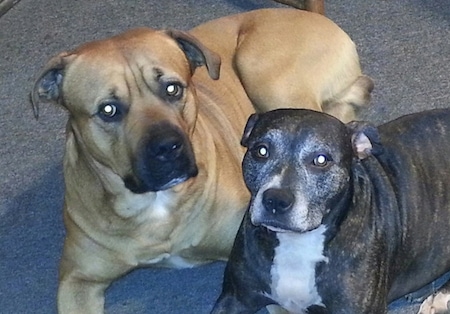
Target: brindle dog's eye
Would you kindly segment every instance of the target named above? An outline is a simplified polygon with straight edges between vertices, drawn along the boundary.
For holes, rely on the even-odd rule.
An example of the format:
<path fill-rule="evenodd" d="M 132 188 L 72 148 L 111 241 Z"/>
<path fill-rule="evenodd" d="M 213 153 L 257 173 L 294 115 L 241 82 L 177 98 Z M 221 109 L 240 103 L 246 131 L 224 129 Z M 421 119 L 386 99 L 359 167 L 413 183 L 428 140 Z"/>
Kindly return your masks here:
<path fill-rule="evenodd" d="M 255 147 L 253 150 L 253 155 L 258 158 L 263 159 L 265 159 L 269 157 L 269 149 L 267 145 L 265 144 L 260 144 L 256 146 Z"/>
<path fill-rule="evenodd" d="M 328 156 L 324 154 L 318 154 L 313 160 L 313 164 L 318 167 L 323 167 L 327 166 L 330 160 Z"/>
<path fill-rule="evenodd" d="M 180 84 L 176 83 L 169 83 L 166 87 L 166 95 L 170 97 L 181 98 L 183 92 L 183 88 Z"/>

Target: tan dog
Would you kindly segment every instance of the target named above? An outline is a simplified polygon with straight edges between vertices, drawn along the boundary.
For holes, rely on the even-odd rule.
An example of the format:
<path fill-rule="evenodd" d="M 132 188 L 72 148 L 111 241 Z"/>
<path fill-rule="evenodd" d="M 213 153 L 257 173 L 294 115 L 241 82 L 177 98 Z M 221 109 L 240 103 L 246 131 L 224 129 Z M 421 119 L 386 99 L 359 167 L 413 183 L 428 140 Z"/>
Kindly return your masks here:
<path fill-rule="evenodd" d="M 61 263 L 58 307 L 60 313 L 102 313 L 104 304 L 104 291 L 112 281 L 138 266 L 186 267 L 227 258 L 249 197 L 242 179 L 240 167 L 243 151 L 239 144 L 242 130 L 248 117 L 254 110 L 251 101 L 261 110 L 287 106 L 305 107 L 329 112 L 346 121 L 352 118 L 355 107 L 367 105 L 373 82 L 361 73 L 355 46 L 348 36 L 332 22 L 320 15 L 289 9 L 267 9 L 232 16 L 209 22 L 194 29 L 189 33 L 165 30 L 138 29 L 104 40 L 88 43 L 70 52 L 65 52 L 51 59 L 36 83 L 33 94 L 36 116 L 39 99 L 61 104 L 69 113 L 64 170 L 66 190 L 64 215 L 67 234 Z"/>

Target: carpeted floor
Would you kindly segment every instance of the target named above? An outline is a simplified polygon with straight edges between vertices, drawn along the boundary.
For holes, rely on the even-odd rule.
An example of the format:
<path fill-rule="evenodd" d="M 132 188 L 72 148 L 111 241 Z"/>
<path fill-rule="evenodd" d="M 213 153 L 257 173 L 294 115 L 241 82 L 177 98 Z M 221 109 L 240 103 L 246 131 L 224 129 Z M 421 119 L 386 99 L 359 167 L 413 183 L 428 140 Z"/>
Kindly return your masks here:
<path fill-rule="evenodd" d="M 35 77 L 49 57 L 86 41 L 105 37 L 136 26 L 188 28 L 210 19 L 228 14 L 264 7 L 280 6 L 268 0 L 193 0 L 179 1 L 137 0 L 131 1 L 109 0 L 22 0 L 0 18 L 0 267 L 0 313 L 56 313 L 57 268 L 64 232 L 61 215 L 63 189 L 61 167 L 63 153 L 65 112 L 52 106 L 42 106 L 40 121 L 34 120 L 28 97 Z M 326 6 L 327 15 L 349 33 L 358 46 L 364 71 L 374 79 L 376 85 L 371 108 L 363 114 L 363 118 L 380 123 L 407 113 L 433 108 L 448 106 L 450 99 L 450 6 L 447 0 L 395 0 L 371 1 L 329 0 Z M 107 291 L 107 313 L 208 313 L 220 289 L 223 263 L 188 270 L 148 269 L 136 271 L 118 281 Z M 417 306 L 400 302 L 391 306 L 390 314 L 413 313 Z"/>

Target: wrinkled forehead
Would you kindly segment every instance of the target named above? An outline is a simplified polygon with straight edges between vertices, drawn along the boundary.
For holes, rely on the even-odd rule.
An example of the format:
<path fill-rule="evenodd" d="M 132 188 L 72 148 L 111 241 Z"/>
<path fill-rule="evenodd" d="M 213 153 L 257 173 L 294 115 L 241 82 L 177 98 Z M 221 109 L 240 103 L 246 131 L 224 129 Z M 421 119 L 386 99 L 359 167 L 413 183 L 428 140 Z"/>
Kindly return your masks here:
<path fill-rule="evenodd" d="M 183 76 L 181 79 L 187 80 L 190 74 L 188 61 L 176 41 L 161 31 L 149 29 L 137 29 L 103 40 L 91 42 L 81 46 L 74 51 L 77 56 L 75 63 L 77 67 L 87 67 L 94 68 L 100 73 L 113 74 L 126 68 L 136 68 L 145 74 L 152 75 L 154 71 L 163 72 L 168 75 L 179 75 Z"/>
<path fill-rule="evenodd" d="M 305 115 L 287 114 L 284 116 L 265 119 L 259 127 L 259 131 L 255 128 L 256 141 L 266 140 L 277 143 L 290 143 L 290 149 L 295 150 L 317 151 L 326 150 L 346 149 L 350 142 L 350 136 L 347 127 L 338 120 L 323 114 L 315 115 Z"/>
<path fill-rule="evenodd" d="M 185 84 L 190 80 L 191 72 L 187 58 L 174 40 L 163 32 L 144 29 L 138 29 L 104 40 L 96 41 L 85 44 L 74 50 L 72 56 L 73 60 L 66 69 L 64 81 L 64 91 L 66 96 L 72 99 L 76 103 L 96 102 L 100 99 L 116 96 L 128 98 L 135 88 L 141 91 L 154 89 L 155 83 L 161 79 L 165 81 L 175 81 Z"/>

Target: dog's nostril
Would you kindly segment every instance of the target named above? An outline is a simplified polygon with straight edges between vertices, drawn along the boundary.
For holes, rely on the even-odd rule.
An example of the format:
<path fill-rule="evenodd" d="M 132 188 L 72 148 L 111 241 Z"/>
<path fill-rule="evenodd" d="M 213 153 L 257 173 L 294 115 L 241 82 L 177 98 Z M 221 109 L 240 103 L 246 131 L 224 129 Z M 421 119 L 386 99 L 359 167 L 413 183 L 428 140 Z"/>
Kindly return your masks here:
<path fill-rule="evenodd" d="M 263 194 L 263 200 L 262 200 L 264 208 L 268 211 L 272 212 L 274 214 L 281 214 L 286 212 L 291 209 L 294 203 L 295 198 L 291 191 L 286 189 L 267 189 Z"/>
<path fill-rule="evenodd" d="M 164 161 L 169 161 L 174 160 L 179 157 L 182 151 L 183 147 L 183 143 L 179 138 L 175 137 L 168 137 L 154 143 L 150 147 L 150 154 L 159 160 Z"/>

